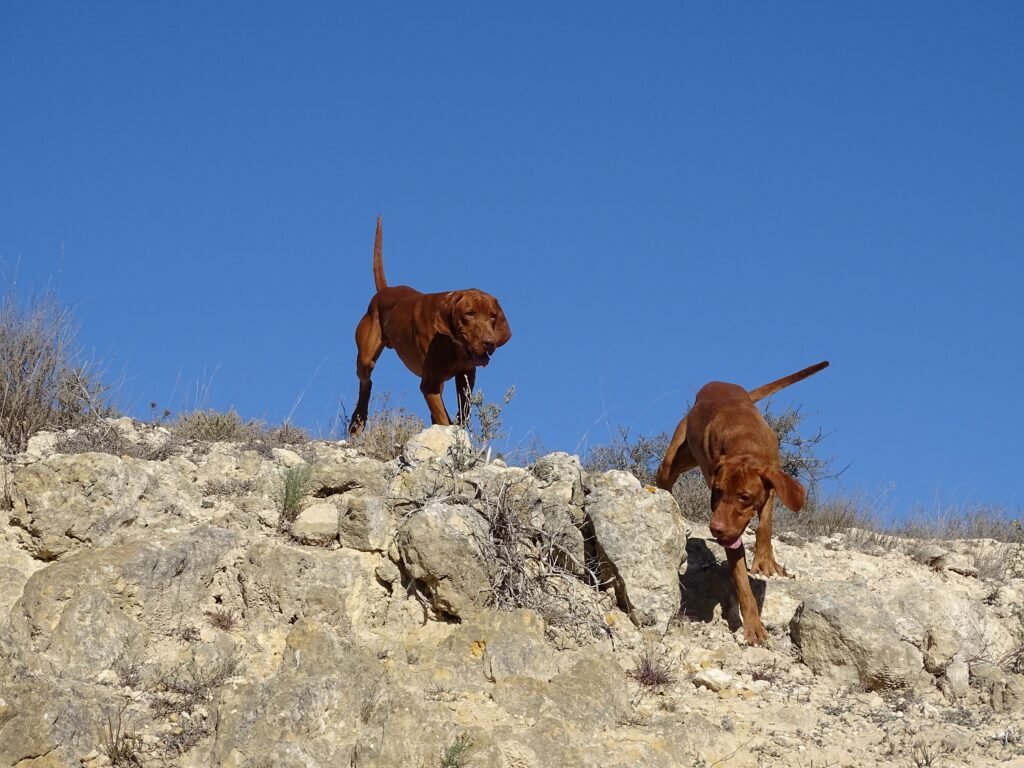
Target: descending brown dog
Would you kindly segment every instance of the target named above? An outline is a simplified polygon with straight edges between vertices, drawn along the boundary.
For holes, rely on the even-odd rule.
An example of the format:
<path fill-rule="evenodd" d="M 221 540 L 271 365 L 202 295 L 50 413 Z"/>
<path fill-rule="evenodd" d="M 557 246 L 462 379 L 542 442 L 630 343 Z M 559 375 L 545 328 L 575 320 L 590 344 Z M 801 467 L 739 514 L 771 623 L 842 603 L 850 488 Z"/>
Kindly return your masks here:
<path fill-rule="evenodd" d="M 382 260 L 382 219 L 378 217 L 374 250 L 373 270 L 376 292 L 356 329 L 357 373 L 360 383 L 358 400 L 348 431 L 356 435 L 366 422 L 371 391 L 371 375 L 377 359 L 385 347 L 393 348 L 406 366 L 421 379 L 420 389 L 427 403 L 433 424 L 450 425 L 451 421 L 441 396 L 444 382 L 454 377 L 456 381 L 459 423 L 465 423 L 469 412 L 469 398 L 475 383 L 476 367 L 487 365 L 494 350 L 510 340 L 511 332 L 504 313 L 497 300 L 489 294 L 475 289 L 423 294 L 407 286 L 387 287 Z"/>
<path fill-rule="evenodd" d="M 767 637 L 749 581 L 741 535 L 756 512 L 760 514 L 751 571 L 764 575 L 785 575 L 785 570 L 775 561 L 771 540 L 772 490 L 792 511 L 799 511 L 805 502 L 806 492 L 803 486 L 781 470 L 777 437 L 753 403 L 828 367 L 829 363 L 824 361 L 748 392 L 738 385 L 712 381 L 698 391 L 693 407 L 679 424 L 657 473 L 657 487 L 671 491 L 680 473 L 699 466 L 711 491 L 711 533 L 725 549 L 737 595 L 747 643 L 754 645 L 765 643 Z"/>

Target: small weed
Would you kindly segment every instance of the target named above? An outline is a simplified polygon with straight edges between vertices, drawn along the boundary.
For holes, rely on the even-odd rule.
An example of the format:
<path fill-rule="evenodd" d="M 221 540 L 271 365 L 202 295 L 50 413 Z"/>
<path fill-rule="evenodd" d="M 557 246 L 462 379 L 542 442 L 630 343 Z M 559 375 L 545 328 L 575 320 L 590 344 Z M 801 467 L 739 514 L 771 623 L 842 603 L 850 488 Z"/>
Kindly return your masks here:
<path fill-rule="evenodd" d="M 112 667 L 117 676 L 119 681 L 122 686 L 132 688 L 138 688 L 141 679 L 142 661 L 135 655 L 130 653 L 126 646 L 114 660 Z"/>
<path fill-rule="evenodd" d="M 365 692 L 359 708 L 359 713 L 360 721 L 364 724 L 368 724 L 377 710 L 386 691 L 386 673 L 381 673 L 376 679 L 368 691 Z"/>
<path fill-rule="evenodd" d="M 309 491 L 312 469 L 310 465 L 304 463 L 289 468 L 285 471 L 281 499 L 281 521 L 280 526 L 283 531 L 295 520 L 301 510 L 300 505 L 303 498 Z"/>
<path fill-rule="evenodd" d="M 629 675 L 643 686 L 649 688 L 660 688 L 673 684 L 677 679 L 667 653 L 664 649 L 648 646 L 634 656 L 635 666 Z"/>
<path fill-rule="evenodd" d="M 927 768 L 940 765 L 940 761 L 950 751 L 937 744 L 918 744 L 913 747 L 911 753 L 911 760 L 915 768 Z"/>
<path fill-rule="evenodd" d="M 440 768 L 464 768 L 467 758 L 467 754 L 473 743 L 469 735 L 464 733 L 458 736 L 453 743 L 443 750 L 440 756 Z"/>
<path fill-rule="evenodd" d="M 209 623 L 214 627 L 229 632 L 235 628 L 238 622 L 238 615 L 233 611 L 223 607 L 219 607 L 205 613 Z"/>
<path fill-rule="evenodd" d="M 469 418 L 466 427 L 472 442 L 481 452 L 493 443 L 507 436 L 502 430 L 502 415 L 504 408 L 513 400 L 515 393 L 514 385 L 508 388 L 503 395 L 501 403 L 487 401 L 483 390 L 476 390 L 469 396 Z"/>
<path fill-rule="evenodd" d="M 777 660 L 774 659 L 757 664 L 752 664 L 748 669 L 749 673 L 754 681 L 758 681 L 763 680 L 773 684 L 777 682 L 781 673 L 779 669 Z"/>
<path fill-rule="evenodd" d="M 101 749 L 112 765 L 118 768 L 137 768 L 143 765 L 140 755 L 142 744 L 141 737 L 127 729 L 124 719 L 124 715 L 128 706 L 128 702 L 124 702 L 113 714 L 109 710 L 106 714 L 106 731 L 101 734 Z"/>

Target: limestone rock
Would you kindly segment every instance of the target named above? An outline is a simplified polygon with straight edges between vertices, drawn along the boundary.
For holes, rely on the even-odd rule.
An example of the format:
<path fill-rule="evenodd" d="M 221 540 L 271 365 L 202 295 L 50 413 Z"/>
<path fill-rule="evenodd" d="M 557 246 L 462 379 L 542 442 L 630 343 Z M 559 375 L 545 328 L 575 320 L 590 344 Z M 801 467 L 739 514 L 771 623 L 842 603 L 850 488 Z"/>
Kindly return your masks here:
<path fill-rule="evenodd" d="M 638 626 L 651 626 L 662 632 L 681 607 L 679 575 L 685 569 L 686 549 L 685 526 L 675 501 L 668 492 L 643 489 L 636 478 L 625 472 L 611 471 L 599 474 L 588 474 L 585 479 L 587 494 L 585 504 L 587 520 L 592 527 L 598 554 L 612 581 L 620 604 Z"/>

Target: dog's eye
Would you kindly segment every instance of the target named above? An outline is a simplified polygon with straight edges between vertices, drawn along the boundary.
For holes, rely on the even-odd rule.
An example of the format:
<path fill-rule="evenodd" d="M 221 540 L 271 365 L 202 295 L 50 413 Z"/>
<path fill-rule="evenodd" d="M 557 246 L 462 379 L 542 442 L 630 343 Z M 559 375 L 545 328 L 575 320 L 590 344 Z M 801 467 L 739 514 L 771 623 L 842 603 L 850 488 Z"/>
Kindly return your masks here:
<path fill-rule="evenodd" d="M 465 317 L 468 319 L 473 319 L 476 315 L 475 311 L 469 311 L 465 313 Z"/>
<path fill-rule="evenodd" d="M 744 493 L 739 495 L 739 500 L 744 504 L 748 504 L 752 501 L 752 497 L 748 494 Z"/>

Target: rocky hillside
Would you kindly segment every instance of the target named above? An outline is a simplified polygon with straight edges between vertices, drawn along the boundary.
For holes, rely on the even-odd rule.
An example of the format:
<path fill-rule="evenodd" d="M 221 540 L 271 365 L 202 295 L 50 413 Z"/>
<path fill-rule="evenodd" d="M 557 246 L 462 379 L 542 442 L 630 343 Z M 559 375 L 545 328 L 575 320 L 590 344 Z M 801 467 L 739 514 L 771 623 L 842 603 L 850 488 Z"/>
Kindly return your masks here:
<path fill-rule="evenodd" d="M 128 451 L 74 453 L 67 435 L 40 434 L 3 471 L 5 508 L 0 519 L 0 767 L 84 766 L 478 768 L 742 766 L 1024 766 L 1024 665 L 1021 634 L 1024 593 L 1018 551 L 992 541 L 927 543 L 883 540 L 853 531 L 811 540 L 783 534 L 776 550 L 792 577 L 754 581 L 772 641 L 767 649 L 744 646 L 721 554 L 702 524 L 687 524 L 670 494 L 643 487 L 629 474 L 584 472 L 573 455 L 550 454 L 528 469 L 481 462 L 455 428 L 430 428 L 405 446 L 402 457 L 381 463 L 342 443 L 313 442 L 291 447 L 228 443 L 172 443 L 168 430 L 123 419 L 109 424 Z"/>

